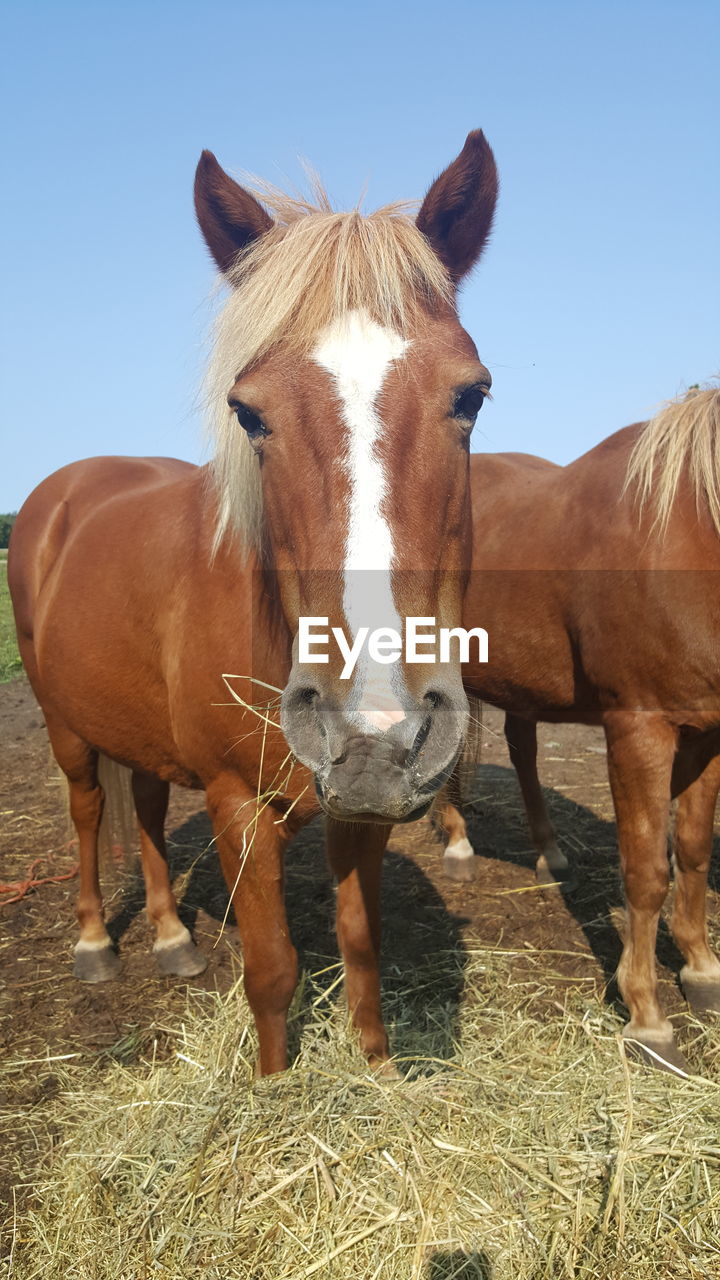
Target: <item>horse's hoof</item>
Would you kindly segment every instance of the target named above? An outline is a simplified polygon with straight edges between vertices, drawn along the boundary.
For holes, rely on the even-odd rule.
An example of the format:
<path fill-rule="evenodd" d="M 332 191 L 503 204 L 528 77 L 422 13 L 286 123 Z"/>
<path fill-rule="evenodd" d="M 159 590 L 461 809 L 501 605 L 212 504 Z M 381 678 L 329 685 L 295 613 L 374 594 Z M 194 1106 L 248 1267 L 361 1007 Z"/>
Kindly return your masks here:
<path fill-rule="evenodd" d="M 81 942 L 75 947 L 74 966 L 74 976 L 81 982 L 96 984 L 112 980 L 119 976 L 120 964 L 119 958 L 111 943 L 95 946 L 91 944 Z"/>
<path fill-rule="evenodd" d="M 160 973 L 165 976 L 175 976 L 187 978 L 196 976 L 205 971 L 209 960 L 190 938 L 174 944 L 155 949 L 155 957 Z"/>
<path fill-rule="evenodd" d="M 538 856 L 536 864 L 536 880 L 539 885 L 554 887 L 561 885 L 568 887 L 571 883 L 571 872 L 566 856 L 557 848 L 550 861 L 544 853 Z"/>
<path fill-rule="evenodd" d="M 708 1015 L 720 1013 L 720 980 L 713 980 L 694 977 L 681 973 L 680 977 L 684 995 L 693 1013 L 700 1019 L 705 1019 Z"/>
<path fill-rule="evenodd" d="M 371 1058 L 369 1061 L 369 1067 L 375 1077 L 380 1079 L 385 1083 L 400 1082 L 403 1077 L 392 1059 L 385 1059 Z"/>
<path fill-rule="evenodd" d="M 444 853 L 443 861 L 444 873 L 451 880 L 465 883 L 473 881 L 476 877 L 476 862 L 473 848 L 467 837 L 447 846 Z"/>
<path fill-rule="evenodd" d="M 653 1036 L 646 1032 L 637 1032 L 626 1030 L 622 1031 L 625 1051 L 628 1057 L 645 1065 L 684 1078 L 689 1078 L 692 1074 L 691 1069 L 684 1056 L 677 1046 L 673 1036 Z"/>

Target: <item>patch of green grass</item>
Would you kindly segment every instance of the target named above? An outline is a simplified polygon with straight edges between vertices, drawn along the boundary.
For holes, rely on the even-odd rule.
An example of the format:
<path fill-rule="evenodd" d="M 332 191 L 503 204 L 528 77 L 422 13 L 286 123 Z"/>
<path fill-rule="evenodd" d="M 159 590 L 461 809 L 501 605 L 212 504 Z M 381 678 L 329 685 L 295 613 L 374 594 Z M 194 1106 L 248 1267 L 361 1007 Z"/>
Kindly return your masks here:
<path fill-rule="evenodd" d="M 22 665 L 17 646 L 14 622 L 11 603 L 7 581 L 7 552 L 3 551 L 0 555 L 0 683 L 9 681 L 21 673 Z"/>

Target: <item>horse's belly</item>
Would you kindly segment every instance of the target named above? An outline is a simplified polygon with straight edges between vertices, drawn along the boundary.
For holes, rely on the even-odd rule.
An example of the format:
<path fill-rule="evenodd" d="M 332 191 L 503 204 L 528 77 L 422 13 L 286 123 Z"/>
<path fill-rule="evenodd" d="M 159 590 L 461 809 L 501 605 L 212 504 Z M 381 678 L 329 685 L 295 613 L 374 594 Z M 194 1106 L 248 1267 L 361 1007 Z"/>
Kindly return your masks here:
<path fill-rule="evenodd" d="M 597 699 L 591 696 L 578 698 L 571 676 L 564 681 L 560 670 L 545 673 L 529 672 L 524 676 L 521 670 L 504 670 L 475 667 L 471 673 L 464 673 L 464 683 L 467 690 L 477 697 L 496 706 L 505 711 L 528 719 L 558 722 L 582 722 L 595 723 L 599 719 L 600 711 Z"/>
<path fill-rule="evenodd" d="M 594 690 L 579 678 L 569 639 L 565 630 L 548 617 L 543 628 L 531 625 L 521 617 L 510 622 L 505 618 L 488 627 L 488 659 L 486 663 L 473 662 L 463 667 L 463 680 L 466 688 L 478 697 L 514 714 L 537 720 L 596 720 L 599 710 Z"/>

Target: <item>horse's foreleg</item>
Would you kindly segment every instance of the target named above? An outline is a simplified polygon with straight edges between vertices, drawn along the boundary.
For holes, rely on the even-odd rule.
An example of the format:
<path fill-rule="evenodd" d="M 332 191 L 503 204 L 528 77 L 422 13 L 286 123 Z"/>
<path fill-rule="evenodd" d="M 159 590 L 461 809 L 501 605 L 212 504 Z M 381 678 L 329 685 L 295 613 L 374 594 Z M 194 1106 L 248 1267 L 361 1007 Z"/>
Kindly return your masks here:
<path fill-rule="evenodd" d="M 655 1065 L 687 1072 L 687 1064 L 675 1045 L 672 1027 L 662 1010 L 659 1000 L 655 955 L 658 921 L 669 884 L 669 862 L 667 852 L 667 831 L 673 761 L 676 748 L 676 731 L 657 713 L 610 712 L 604 720 L 607 742 L 609 775 L 615 809 L 626 904 L 626 921 L 623 952 L 617 974 L 620 989 L 631 1016 L 622 1034 L 639 1049 L 644 1059 Z"/>
<path fill-rule="evenodd" d="M 337 934 L 344 965 L 348 1006 L 364 1052 L 372 1065 L 382 1065 L 389 1057 L 388 1040 L 381 1011 L 379 964 L 381 927 L 380 916 L 380 892 L 383 857 L 392 826 L 381 824 L 350 824 L 329 818 L 326 825 L 328 857 L 331 868 L 337 879 Z"/>
<path fill-rule="evenodd" d="M 690 1006 L 701 1016 L 709 1012 L 720 1012 L 720 962 L 710 947 L 707 929 L 706 894 L 712 847 L 715 806 L 720 783 L 720 757 L 714 757 L 702 774 L 682 792 L 677 801 L 673 833 L 673 854 L 675 870 L 675 890 L 671 924 L 672 933 L 686 961 L 680 975 L 684 992 Z"/>
<path fill-rule="evenodd" d="M 284 1070 L 287 1066 L 287 1012 L 297 984 L 297 955 L 290 939 L 284 903 L 284 878 L 283 855 L 286 841 L 275 822 L 276 811 L 267 807 L 236 777 L 217 781 L 208 787 L 207 800 L 223 871 L 232 899 L 243 948 L 245 989 L 257 1028 L 259 1043 L 258 1072 L 262 1075 Z"/>
<path fill-rule="evenodd" d="M 104 793 L 98 782 L 98 753 L 63 724 L 47 714 L 46 721 L 53 754 L 68 780 L 70 815 L 77 834 L 80 867 L 77 912 L 80 936 L 75 948 L 74 975 L 82 981 L 93 983 L 105 981 L 117 976 L 119 962 L 105 925 L 103 901 L 99 881 L 98 852 L 98 836 L 104 805 Z"/>
<path fill-rule="evenodd" d="M 132 777 L 132 793 L 139 825 L 142 867 L 146 888 L 146 904 L 148 917 L 156 932 L 154 950 L 160 971 L 164 974 L 190 977 L 203 972 L 207 964 L 207 960 L 193 942 L 188 929 L 181 923 L 170 881 L 164 832 L 169 796 L 169 784 L 149 774 L 134 770 Z"/>
<path fill-rule="evenodd" d="M 537 772 L 537 728 L 536 723 L 507 713 L 504 728 L 511 761 L 518 777 L 531 836 L 537 853 L 536 874 L 538 882 L 551 884 L 562 878 L 568 869 L 567 859 L 559 847 L 554 829 L 550 819 Z"/>

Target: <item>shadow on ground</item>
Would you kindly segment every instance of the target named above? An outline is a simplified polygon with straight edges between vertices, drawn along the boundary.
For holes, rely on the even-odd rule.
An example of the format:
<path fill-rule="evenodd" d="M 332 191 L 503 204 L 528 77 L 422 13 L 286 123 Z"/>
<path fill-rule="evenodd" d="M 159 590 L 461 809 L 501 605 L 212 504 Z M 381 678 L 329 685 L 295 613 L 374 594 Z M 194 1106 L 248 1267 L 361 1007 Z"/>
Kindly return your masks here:
<path fill-rule="evenodd" d="M 462 930 L 469 922 L 482 937 L 483 918 L 470 885 L 465 893 L 446 894 L 460 910 L 450 910 L 444 896 L 444 880 L 437 876 L 438 888 L 410 853 L 426 852 L 431 836 L 426 828 L 397 828 L 385 862 L 383 886 L 383 1000 L 392 1029 L 393 1051 L 399 1056 L 451 1057 L 464 984 L 465 953 Z M 614 825 L 558 792 L 546 788 L 545 795 L 560 841 L 571 859 L 572 879 L 560 888 L 567 909 L 579 925 L 603 973 L 608 1003 L 620 1004 L 614 978 L 622 945 L 611 912 L 623 906 Z M 291 934 L 307 977 L 295 1025 L 297 1038 L 312 1006 L 323 1002 L 323 992 L 337 975 L 338 951 L 334 933 L 334 892 L 325 863 L 322 819 L 316 819 L 292 842 L 286 861 L 286 902 Z M 526 868 L 531 885 L 533 859 L 513 769 L 487 764 L 478 768 L 471 793 L 475 798 L 467 812 L 469 836 L 480 859 Z M 192 930 L 200 909 L 219 925 L 228 915 L 228 894 L 211 840 L 211 829 L 205 814 L 197 814 L 174 830 L 169 839 L 171 876 L 186 879 L 180 916 Z M 139 869 L 108 929 L 117 941 L 144 906 Z M 658 961 L 677 975 L 683 961 L 663 920 L 658 935 Z M 563 946 L 566 939 L 549 937 L 534 894 L 527 906 L 527 923 L 546 929 L 542 939 L 547 947 Z M 711 882 L 714 888 L 720 883 L 720 849 L 716 843 Z"/>
<path fill-rule="evenodd" d="M 621 1004 L 615 977 L 621 954 L 622 940 L 613 921 L 613 913 L 625 906 L 620 877 L 615 824 L 599 817 L 590 809 L 549 788 L 543 788 L 544 796 L 561 845 L 569 858 L 571 871 L 568 882 L 558 885 L 567 909 L 580 926 L 591 950 L 602 970 L 606 984 L 606 1000 L 613 1005 Z M 466 814 L 469 837 L 478 856 L 491 856 L 499 861 L 534 868 L 534 855 L 529 852 L 530 841 L 521 805 L 514 803 L 518 790 L 514 769 L 487 764 L 477 768 L 471 793 L 480 797 L 469 805 Z M 676 974 L 684 962 L 665 921 L 661 919 L 658 932 L 657 961 Z M 720 840 L 715 839 L 709 886 L 715 890 L 720 886 Z"/>
<path fill-rule="evenodd" d="M 386 941 L 382 970 L 383 999 L 394 1051 L 399 1056 L 451 1057 L 455 1040 L 457 1017 L 463 991 L 464 950 L 461 931 L 468 919 L 449 910 L 430 879 L 411 857 L 398 849 L 402 836 L 386 854 L 383 879 L 383 918 Z M 335 984 L 339 956 L 334 927 L 335 893 L 326 865 L 322 819 L 314 821 L 292 842 L 286 860 L 286 906 L 292 939 L 298 950 L 300 970 L 305 976 L 301 1005 L 293 1019 L 294 1040 L 298 1041 L 311 1010 L 335 1002 L 340 984 Z M 185 877 L 180 916 L 192 931 L 200 909 L 219 925 L 225 920 L 234 925 L 228 892 L 211 839 L 212 833 L 207 816 L 198 813 L 172 832 L 168 841 L 171 878 Z M 107 930 L 117 944 L 144 906 L 144 888 L 139 865 Z M 324 993 L 331 984 L 334 992 L 326 997 Z"/>
<path fill-rule="evenodd" d="M 434 1254 L 429 1260 L 427 1272 L 427 1280 L 493 1280 L 493 1275 L 490 1263 L 487 1257 L 483 1252 L 475 1251 L 468 1253 L 461 1251 Z"/>

